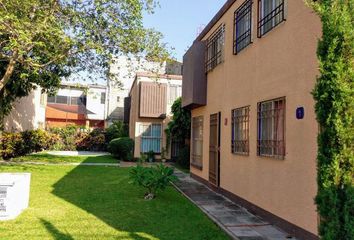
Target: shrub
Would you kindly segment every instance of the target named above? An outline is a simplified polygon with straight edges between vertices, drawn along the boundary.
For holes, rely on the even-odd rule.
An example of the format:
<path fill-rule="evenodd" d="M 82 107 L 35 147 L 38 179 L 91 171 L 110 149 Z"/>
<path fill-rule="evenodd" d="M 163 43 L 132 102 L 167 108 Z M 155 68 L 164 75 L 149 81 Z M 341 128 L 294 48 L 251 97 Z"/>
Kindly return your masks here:
<path fill-rule="evenodd" d="M 21 133 L 3 133 L 0 139 L 1 140 L 0 145 L 0 156 L 4 159 L 9 159 L 20 156 L 48 149 L 52 143 L 50 134 L 42 130 L 31 130 L 29 131 L 25 131 Z"/>
<path fill-rule="evenodd" d="M 0 140 L 1 140 L 0 145 L 0 155 L 3 159 L 7 160 L 25 154 L 24 149 L 24 141 L 23 141 L 21 133 L 3 133 Z"/>
<path fill-rule="evenodd" d="M 123 137 L 123 138 L 114 139 L 109 143 L 108 147 L 108 151 L 113 154 L 116 158 L 123 160 L 129 161 L 131 160 L 133 156 L 134 142 L 133 140 L 127 137 Z"/>
<path fill-rule="evenodd" d="M 76 141 L 75 143 L 76 147 L 77 150 L 90 151 L 105 151 L 106 149 L 106 145 L 105 134 L 104 130 L 100 129 L 94 129 L 93 131 L 89 133 L 81 132 L 77 133 L 75 137 Z"/>
<path fill-rule="evenodd" d="M 57 146 L 61 146 L 63 148 L 61 149 L 55 149 L 58 150 L 65 150 L 69 151 L 76 150 L 75 140 L 76 136 L 79 131 L 79 127 L 74 125 L 69 125 L 62 128 L 58 127 L 54 127 L 49 129 L 49 132 L 55 134 L 59 135 L 61 140 L 61 144 Z"/>
<path fill-rule="evenodd" d="M 114 121 L 112 125 L 109 126 L 106 130 L 106 141 L 108 144 L 111 140 L 124 137 L 128 137 L 129 135 L 127 126 L 121 121 Z"/>
<path fill-rule="evenodd" d="M 155 198 L 158 193 L 164 191 L 169 184 L 169 183 L 177 180 L 176 176 L 173 175 L 174 171 L 173 168 L 170 168 L 161 164 L 151 167 L 144 167 L 139 164 L 131 170 L 130 174 L 130 178 L 133 184 L 140 186 L 146 189 L 147 191 L 144 196 L 145 199 L 148 200 Z"/>
<path fill-rule="evenodd" d="M 38 152 L 49 148 L 51 143 L 50 140 L 50 134 L 43 130 L 35 130 L 25 131 L 21 133 L 23 141 L 25 142 L 23 151 L 27 154 L 30 153 L 34 152 Z"/>

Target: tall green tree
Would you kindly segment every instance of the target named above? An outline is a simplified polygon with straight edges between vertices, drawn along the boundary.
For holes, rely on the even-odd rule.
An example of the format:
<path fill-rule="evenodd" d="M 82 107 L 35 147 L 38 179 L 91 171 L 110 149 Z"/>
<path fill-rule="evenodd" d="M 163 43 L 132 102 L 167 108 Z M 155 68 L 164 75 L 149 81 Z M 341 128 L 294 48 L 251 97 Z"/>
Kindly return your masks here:
<path fill-rule="evenodd" d="M 318 57 L 320 64 L 320 73 L 313 93 L 316 103 L 316 113 L 320 128 L 318 139 L 318 193 L 316 198 L 317 208 L 321 218 L 319 232 L 322 240 L 349 240 L 354 239 L 354 0 L 322 0 L 320 1 L 308 1 L 321 18 L 323 34 L 318 46 Z"/>
<path fill-rule="evenodd" d="M 113 56 L 121 54 L 132 54 L 146 57 L 151 60 L 157 61 L 165 59 L 168 55 L 165 46 L 161 41 L 161 34 L 151 29 L 145 29 L 142 22 L 144 12 L 152 13 L 157 3 L 156 0 L 0 0 L 0 97 L 1 109 L 4 109 L 13 97 L 20 97 L 26 94 L 38 84 L 46 90 L 51 90 L 59 85 L 60 78 L 82 70 L 99 73 L 108 73 L 108 69 L 113 60 Z"/>

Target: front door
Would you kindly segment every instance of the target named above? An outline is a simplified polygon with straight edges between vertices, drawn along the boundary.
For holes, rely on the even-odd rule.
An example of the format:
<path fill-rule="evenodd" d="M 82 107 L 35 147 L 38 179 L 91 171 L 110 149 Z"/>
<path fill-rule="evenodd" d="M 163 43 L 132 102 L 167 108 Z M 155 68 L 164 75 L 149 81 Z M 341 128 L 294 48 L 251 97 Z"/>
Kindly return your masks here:
<path fill-rule="evenodd" d="M 219 186 L 220 174 L 220 160 L 219 162 L 220 155 L 219 151 L 220 147 L 220 113 L 216 113 L 218 114 L 214 114 L 210 115 L 210 129 L 209 150 L 209 182 L 215 186 Z"/>

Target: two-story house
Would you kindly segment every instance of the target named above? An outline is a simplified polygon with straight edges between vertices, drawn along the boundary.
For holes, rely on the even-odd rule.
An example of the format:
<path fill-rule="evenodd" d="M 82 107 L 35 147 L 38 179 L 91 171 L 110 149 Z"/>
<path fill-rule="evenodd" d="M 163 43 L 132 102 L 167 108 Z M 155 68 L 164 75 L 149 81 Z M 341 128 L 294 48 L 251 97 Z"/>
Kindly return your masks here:
<path fill-rule="evenodd" d="M 137 73 L 127 100 L 129 102 L 126 106 L 129 113 L 129 135 L 135 142 L 134 157 L 140 157 L 140 153 L 146 153 L 153 150 L 157 156 L 161 154 L 163 148 L 166 149 L 166 153 L 168 154 L 167 158 L 170 158 L 170 151 L 166 147 L 166 137 L 165 130 L 171 118 L 171 107 L 175 100 L 182 95 L 182 75 L 172 75 L 149 73 L 143 72 L 145 73 Z"/>
<path fill-rule="evenodd" d="M 183 106 L 192 110 L 191 166 L 191 175 L 259 215 L 301 239 L 317 239 L 318 217 L 314 200 L 316 193 L 316 155 L 317 149 L 316 138 L 318 130 L 314 109 L 314 101 L 311 94 L 318 74 L 318 62 L 316 56 L 317 42 L 321 35 L 321 21 L 303 0 L 228 0 L 199 36 L 184 56 L 183 69 Z"/>
<path fill-rule="evenodd" d="M 46 127 L 59 127 L 71 124 L 95 128 L 103 128 L 105 125 L 107 106 L 107 98 L 106 100 L 107 91 L 105 86 L 97 85 L 88 85 L 64 83 L 60 88 L 55 96 L 48 96 L 46 110 Z"/>

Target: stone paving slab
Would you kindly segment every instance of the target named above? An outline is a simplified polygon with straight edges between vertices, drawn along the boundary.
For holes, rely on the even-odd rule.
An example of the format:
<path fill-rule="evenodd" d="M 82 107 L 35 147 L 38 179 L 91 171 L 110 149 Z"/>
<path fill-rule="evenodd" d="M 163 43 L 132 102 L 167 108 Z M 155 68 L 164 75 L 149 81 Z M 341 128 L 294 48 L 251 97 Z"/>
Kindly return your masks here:
<path fill-rule="evenodd" d="M 178 182 L 174 184 L 177 190 L 178 190 L 197 206 L 233 239 L 240 240 L 288 240 L 286 239 L 297 240 L 285 232 L 265 221 L 259 217 L 252 214 L 242 207 L 234 203 L 225 197 L 215 192 L 205 185 L 193 179 L 187 174 L 175 169 L 175 175 L 179 178 Z"/>

